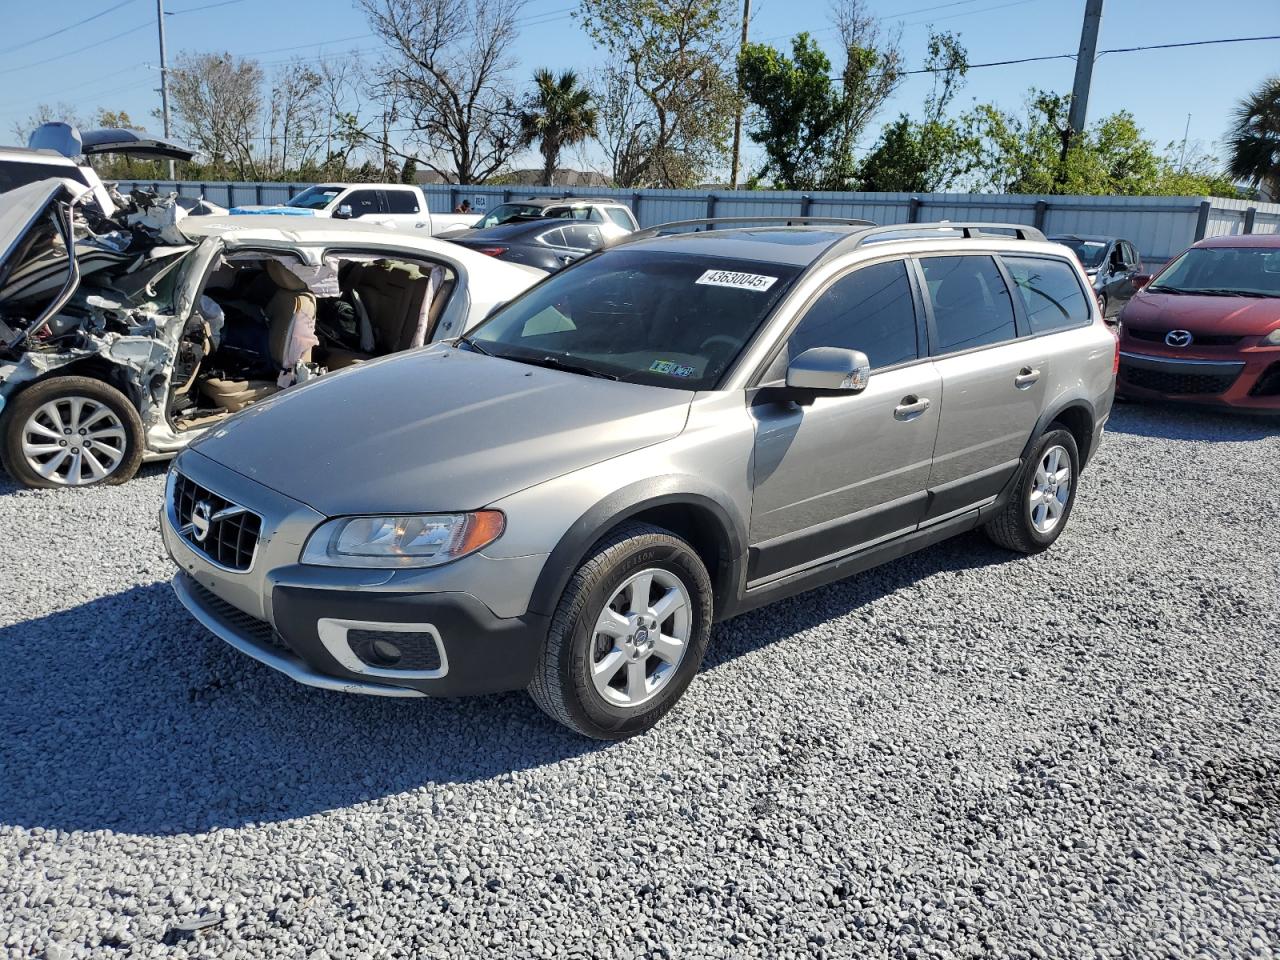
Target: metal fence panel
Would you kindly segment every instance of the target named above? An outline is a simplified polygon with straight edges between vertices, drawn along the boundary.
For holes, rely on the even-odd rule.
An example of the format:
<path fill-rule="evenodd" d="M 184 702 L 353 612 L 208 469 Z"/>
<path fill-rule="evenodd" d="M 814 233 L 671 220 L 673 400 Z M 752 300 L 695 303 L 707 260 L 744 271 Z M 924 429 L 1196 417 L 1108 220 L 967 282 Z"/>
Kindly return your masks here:
<path fill-rule="evenodd" d="M 881 224 L 942 220 L 961 220 L 1034 224 L 1041 213 L 1041 228 L 1049 235 L 1069 233 L 1115 236 L 1132 240 L 1148 265 L 1159 266 L 1196 240 L 1202 218 L 1204 237 L 1245 233 L 1280 233 L 1280 204 L 1221 198 L 1189 197 L 1108 197 L 971 194 L 932 194 L 772 191 L 730 191 L 705 189 L 645 190 L 594 187 L 458 186 L 432 184 L 422 186 L 431 213 L 449 213 L 465 198 L 478 208 L 478 197 L 489 208 L 508 200 L 530 197 L 594 196 L 614 198 L 630 206 L 643 228 L 670 221 L 707 217 L 818 216 L 866 219 Z M 120 189 L 140 188 L 206 198 L 224 206 L 282 203 L 310 185 L 301 183 L 149 182 L 120 182 Z"/>

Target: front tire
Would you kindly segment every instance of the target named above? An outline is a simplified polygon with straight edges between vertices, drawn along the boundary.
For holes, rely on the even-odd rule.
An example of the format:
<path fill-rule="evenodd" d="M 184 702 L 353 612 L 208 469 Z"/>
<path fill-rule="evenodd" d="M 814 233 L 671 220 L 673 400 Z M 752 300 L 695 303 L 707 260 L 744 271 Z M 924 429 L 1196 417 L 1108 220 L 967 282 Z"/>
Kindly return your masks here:
<path fill-rule="evenodd" d="M 1027 554 L 1037 553 L 1049 547 L 1060 535 L 1068 520 L 1075 498 L 1079 473 L 1079 452 L 1073 433 L 1055 422 L 1033 447 L 1031 455 L 1023 466 L 1014 492 L 999 514 L 983 528 L 993 542 L 1008 549 Z"/>
<path fill-rule="evenodd" d="M 6 408 L 0 422 L 4 466 L 13 478 L 29 488 L 83 487 L 99 483 L 118 484 L 130 479 L 139 469 L 143 453 L 143 428 L 138 412 L 123 393 L 102 381 L 87 377 L 69 376 L 42 380 L 23 390 Z"/>
<path fill-rule="evenodd" d="M 674 706 L 700 667 L 711 631 L 713 596 L 710 579 L 702 561 L 688 543 L 664 529 L 645 523 L 626 523 L 599 541 L 572 577 L 557 608 L 529 692 L 539 707 L 554 719 L 584 736 L 605 740 L 620 740 L 650 729 Z"/>

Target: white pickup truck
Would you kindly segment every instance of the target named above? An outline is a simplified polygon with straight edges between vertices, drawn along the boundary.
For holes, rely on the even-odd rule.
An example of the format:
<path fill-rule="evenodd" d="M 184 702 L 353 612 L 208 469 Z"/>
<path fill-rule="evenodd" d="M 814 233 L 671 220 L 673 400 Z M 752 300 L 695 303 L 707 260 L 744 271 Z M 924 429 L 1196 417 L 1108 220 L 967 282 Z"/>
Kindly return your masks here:
<path fill-rule="evenodd" d="M 405 184 L 349 183 L 326 183 L 309 187 L 283 204 L 267 206 L 252 205 L 232 207 L 231 215 L 257 214 L 308 216 L 325 218 L 359 220 L 396 229 L 419 231 L 434 236 L 472 228 L 478 218 L 477 214 L 434 214 L 428 211 L 425 195 L 419 187 Z"/>

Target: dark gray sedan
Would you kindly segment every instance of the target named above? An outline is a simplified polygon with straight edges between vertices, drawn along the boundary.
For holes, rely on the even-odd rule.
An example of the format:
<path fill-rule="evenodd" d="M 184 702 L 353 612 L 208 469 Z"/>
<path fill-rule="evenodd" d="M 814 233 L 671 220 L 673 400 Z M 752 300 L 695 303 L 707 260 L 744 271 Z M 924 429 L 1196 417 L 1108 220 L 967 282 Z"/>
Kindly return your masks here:
<path fill-rule="evenodd" d="M 541 217 L 518 217 L 499 225 L 447 235 L 441 238 L 500 259 L 554 272 L 603 247 L 612 239 L 599 224 Z"/>
<path fill-rule="evenodd" d="M 1143 266 L 1136 247 L 1130 240 L 1099 235 L 1083 235 L 1069 234 L 1048 237 L 1050 241 L 1067 246 L 1075 252 L 1092 284 L 1104 318 L 1109 320 L 1117 316 L 1139 287 L 1138 279 L 1143 273 Z"/>

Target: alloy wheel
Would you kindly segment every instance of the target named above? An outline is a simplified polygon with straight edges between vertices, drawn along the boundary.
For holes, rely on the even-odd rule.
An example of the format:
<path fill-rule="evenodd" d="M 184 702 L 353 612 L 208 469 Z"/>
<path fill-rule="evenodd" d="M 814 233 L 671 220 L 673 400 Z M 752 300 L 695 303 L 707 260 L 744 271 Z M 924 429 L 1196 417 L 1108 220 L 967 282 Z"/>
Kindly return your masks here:
<path fill-rule="evenodd" d="M 666 570 L 651 567 L 633 574 L 616 589 L 597 618 L 593 633 L 591 678 L 596 690 L 608 703 L 619 707 L 632 708 L 651 700 L 671 681 L 685 655 L 692 632 L 692 602 L 687 588 L 678 576 Z"/>
<path fill-rule="evenodd" d="M 92 398 L 72 395 L 51 400 L 36 408 L 21 429 L 21 450 L 30 469 L 47 480 L 63 486 L 83 486 L 104 480 L 116 470 L 124 458 L 127 444 L 127 433 L 123 422 L 109 406 Z"/>
<path fill-rule="evenodd" d="M 1036 531 L 1042 534 L 1049 534 L 1061 521 L 1070 497 L 1072 480 L 1070 455 L 1063 446 L 1054 445 L 1044 452 L 1035 472 L 1029 497 L 1031 521 Z"/>

